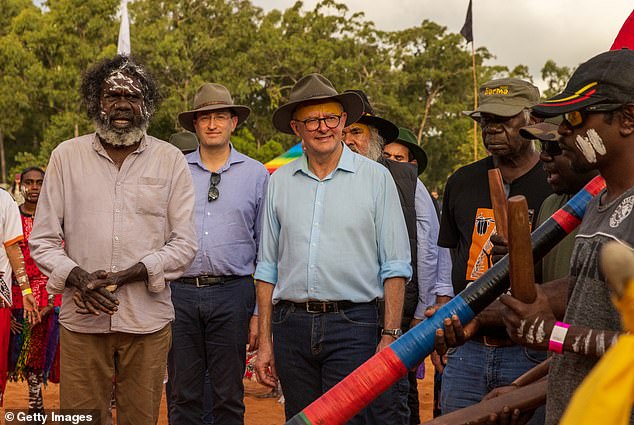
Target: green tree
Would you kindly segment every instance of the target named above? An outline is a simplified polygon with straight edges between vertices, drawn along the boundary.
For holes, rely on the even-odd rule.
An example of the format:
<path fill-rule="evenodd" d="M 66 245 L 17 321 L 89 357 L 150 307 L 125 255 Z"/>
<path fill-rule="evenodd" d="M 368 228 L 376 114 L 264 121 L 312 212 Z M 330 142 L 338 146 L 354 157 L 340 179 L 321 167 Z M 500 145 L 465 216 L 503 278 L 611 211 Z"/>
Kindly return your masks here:
<path fill-rule="evenodd" d="M 549 98 L 561 92 L 575 69 L 565 66 L 560 67 L 552 60 L 548 60 L 544 65 L 541 71 L 542 78 L 547 84 L 548 88 L 542 94 L 543 98 Z"/>

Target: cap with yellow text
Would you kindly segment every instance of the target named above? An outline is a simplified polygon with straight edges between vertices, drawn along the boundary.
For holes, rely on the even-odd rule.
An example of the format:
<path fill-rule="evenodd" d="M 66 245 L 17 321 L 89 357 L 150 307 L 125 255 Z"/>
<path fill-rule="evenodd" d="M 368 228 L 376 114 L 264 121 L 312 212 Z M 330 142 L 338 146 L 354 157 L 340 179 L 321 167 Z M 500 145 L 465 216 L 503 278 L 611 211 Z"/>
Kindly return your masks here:
<path fill-rule="evenodd" d="M 483 113 L 504 117 L 511 117 L 516 115 L 525 109 L 530 108 L 540 101 L 539 88 L 527 81 L 515 78 L 504 78 L 492 80 L 484 84 L 480 87 L 478 96 L 479 104 L 476 110 L 462 112 L 477 121 Z"/>

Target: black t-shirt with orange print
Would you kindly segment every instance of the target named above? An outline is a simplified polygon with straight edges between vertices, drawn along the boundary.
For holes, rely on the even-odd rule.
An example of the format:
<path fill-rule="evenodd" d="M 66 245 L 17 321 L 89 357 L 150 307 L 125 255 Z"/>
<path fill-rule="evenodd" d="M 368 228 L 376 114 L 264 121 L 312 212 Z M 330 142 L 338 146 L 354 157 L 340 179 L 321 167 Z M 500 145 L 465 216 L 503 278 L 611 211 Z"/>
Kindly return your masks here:
<path fill-rule="evenodd" d="M 495 232 L 495 222 L 490 198 L 488 180 L 488 170 L 494 168 L 492 157 L 487 157 L 457 170 L 448 180 L 445 188 L 438 245 L 452 249 L 452 281 L 456 295 L 465 288 L 468 283 L 475 280 L 491 267 L 491 252 L 490 235 Z M 533 229 L 536 222 L 537 214 L 544 199 L 553 192 L 547 181 L 547 176 L 540 161 L 528 172 L 514 181 L 505 188 L 508 196 L 522 195 L 526 196 Z"/>

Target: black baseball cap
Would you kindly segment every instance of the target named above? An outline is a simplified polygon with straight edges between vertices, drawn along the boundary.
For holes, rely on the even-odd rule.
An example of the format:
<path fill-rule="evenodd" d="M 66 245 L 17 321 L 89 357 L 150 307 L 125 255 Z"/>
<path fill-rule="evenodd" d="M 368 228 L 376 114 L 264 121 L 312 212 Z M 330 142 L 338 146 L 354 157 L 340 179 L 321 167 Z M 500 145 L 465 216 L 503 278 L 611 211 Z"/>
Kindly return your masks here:
<path fill-rule="evenodd" d="M 626 103 L 634 101 L 634 51 L 627 49 L 621 49 L 602 53 L 581 64 L 573 74 L 567 84 L 565 89 L 559 94 L 533 107 L 533 112 L 539 116 L 555 116 L 582 109 L 588 106 L 603 103 Z"/>

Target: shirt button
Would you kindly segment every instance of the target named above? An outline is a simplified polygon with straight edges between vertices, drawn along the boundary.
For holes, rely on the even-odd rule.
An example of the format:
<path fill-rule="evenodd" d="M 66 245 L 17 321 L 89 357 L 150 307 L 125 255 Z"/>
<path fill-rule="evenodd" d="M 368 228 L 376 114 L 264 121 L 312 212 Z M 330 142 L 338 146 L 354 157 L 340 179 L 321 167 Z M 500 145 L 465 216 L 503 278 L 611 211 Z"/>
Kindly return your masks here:
<path fill-rule="evenodd" d="M 117 266 L 112 266 L 112 268 L 111 268 L 113 272 L 116 272 L 117 270 Z"/>
<path fill-rule="evenodd" d="M 207 212 L 207 215 L 209 216 L 212 214 L 209 212 Z"/>
<path fill-rule="evenodd" d="M 311 263 L 310 268 L 314 268 L 314 265 L 312 264 Z"/>
<path fill-rule="evenodd" d="M 203 233 L 206 235 L 208 235 L 208 232 L 206 231 Z"/>
<path fill-rule="evenodd" d="M 116 184 L 117 186 L 121 186 L 121 182 L 117 182 Z"/>
<path fill-rule="evenodd" d="M 116 235 L 114 238 L 115 241 L 118 241 L 119 239 L 118 235 L 117 237 Z"/>
<path fill-rule="evenodd" d="M 120 209 L 116 209 L 115 211 L 116 213 L 120 213 Z"/>

